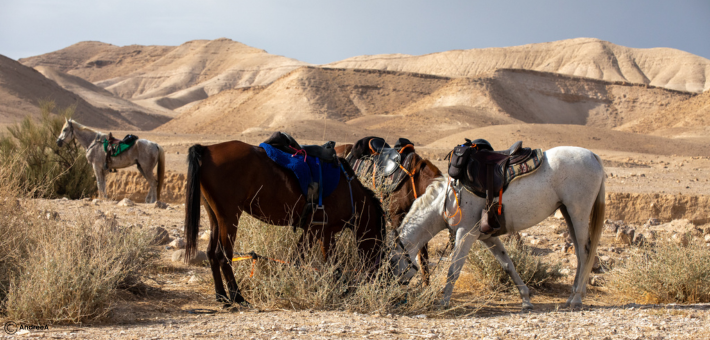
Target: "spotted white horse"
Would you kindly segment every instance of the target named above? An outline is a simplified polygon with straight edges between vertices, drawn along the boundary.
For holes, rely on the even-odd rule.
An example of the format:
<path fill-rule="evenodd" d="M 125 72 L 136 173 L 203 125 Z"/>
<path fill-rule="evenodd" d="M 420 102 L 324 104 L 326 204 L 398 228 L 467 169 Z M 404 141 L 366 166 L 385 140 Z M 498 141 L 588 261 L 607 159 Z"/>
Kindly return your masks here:
<path fill-rule="evenodd" d="M 603 226 L 605 203 L 604 169 L 600 158 L 589 150 L 576 147 L 556 147 L 545 152 L 544 161 L 534 173 L 515 180 L 509 185 L 502 199 L 505 209 L 505 226 L 510 234 L 533 226 L 545 219 L 559 208 L 565 219 L 574 242 L 577 259 L 577 267 L 575 279 L 567 305 L 580 308 L 586 291 L 587 279 L 592 267 Z M 403 282 L 408 282 L 416 273 L 416 252 L 441 230 L 448 227 L 457 236 L 451 258 L 451 262 L 441 304 L 448 305 L 455 284 L 474 241 L 479 240 L 487 246 L 516 284 L 523 300 L 523 309 L 533 309 L 529 297 L 529 290 L 518 274 L 500 239 L 479 232 L 480 218 L 486 200 L 469 192 L 459 184 L 454 184 L 444 177 L 440 177 L 427 187 L 426 192 L 413 204 L 398 233 L 391 259 L 394 274 Z"/>
<path fill-rule="evenodd" d="M 146 198 L 146 203 L 153 203 L 160 198 L 160 194 L 164 179 L 165 160 L 164 151 L 158 144 L 144 139 L 138 139 L 133 146 L 112 159 L 110 165 L 111 169 L 118 169 L 136 165 L 139 171 L 148 182 L 151 187 Z M 66 121 L 56 142 L 59 147 L 73 139 L 86 149 L 86 158 L 93 168 L 96 178 L 100 197 L 106 198 L 106 175 L 109 170 L 104 168 L 106 157 L 102 142 L 107 139 L 107 135 L 80 124 L 71 119 Z M 153 173 L 153 169 L 157 166 L 157 178 Z"/>

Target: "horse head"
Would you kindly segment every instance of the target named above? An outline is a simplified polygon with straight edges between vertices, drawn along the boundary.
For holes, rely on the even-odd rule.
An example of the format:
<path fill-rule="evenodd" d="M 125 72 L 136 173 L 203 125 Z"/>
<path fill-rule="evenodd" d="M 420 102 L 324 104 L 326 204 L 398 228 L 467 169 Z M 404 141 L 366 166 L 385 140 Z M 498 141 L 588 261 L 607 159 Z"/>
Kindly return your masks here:
<path fill-rule="evenodd" d="M 419 270 L 416 264 L 402 242 L 396 229 L 395 228 L 389 238 L 394 240 L 390 254 L 390 266 L 391 274 L 401 284 L 407 285 Z"/>
<path fill-rule="evenodd" d="M 56 141 L 57 145 L 60 147 L 62 147 L 65 141 L 67 142 L 71 141 L 74 137 L 74 130 L 73 121 L 70 119 L 66 119 L 65 117 L 65 123 L 63 126 L 60 134 Z"/>

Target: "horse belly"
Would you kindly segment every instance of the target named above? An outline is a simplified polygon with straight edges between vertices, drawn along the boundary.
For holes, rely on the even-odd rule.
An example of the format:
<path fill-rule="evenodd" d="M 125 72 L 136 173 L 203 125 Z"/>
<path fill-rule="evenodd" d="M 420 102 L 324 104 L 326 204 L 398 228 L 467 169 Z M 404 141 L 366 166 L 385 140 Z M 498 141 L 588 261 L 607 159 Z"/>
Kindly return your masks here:
<path fill-rule="evenodd" d="M 513 181 L 503 195 L 502 201 L 505 211 L 506 228 L 510 231 L 516 231 L 528 228 L 542 221 L 553 213 L 560 205 L 560 199 L 550 178 L 551 170 L 549 167 L 543 167 L 534 173 L 523 178 Z"/>

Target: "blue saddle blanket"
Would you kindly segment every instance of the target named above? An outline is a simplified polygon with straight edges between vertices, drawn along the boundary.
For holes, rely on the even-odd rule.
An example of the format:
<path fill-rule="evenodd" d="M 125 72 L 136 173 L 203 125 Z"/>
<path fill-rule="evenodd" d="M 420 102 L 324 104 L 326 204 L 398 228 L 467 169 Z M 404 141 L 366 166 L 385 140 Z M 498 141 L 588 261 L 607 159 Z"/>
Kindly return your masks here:
<path fill-rule="evenodd" d="M 293 172 L 297 179 L 301 188 L 303 195 L 307 196 L 310 182 L 319 182 L 320 171 L 315 157 L 306 157 L 301 154 L 289 154 L 278 149 L 266 143 L 262 143 L 258 146 L 265 150 L 268 157 L 272 159 L 277 164 Z M 323 180 L 321 181 L 323 198 L 328 197 L 335 189 L 339 183 L 340 177 L 340 169 L 338 165 L 334 163 L 330 163 L 320 162 L 322 172 Z"/>

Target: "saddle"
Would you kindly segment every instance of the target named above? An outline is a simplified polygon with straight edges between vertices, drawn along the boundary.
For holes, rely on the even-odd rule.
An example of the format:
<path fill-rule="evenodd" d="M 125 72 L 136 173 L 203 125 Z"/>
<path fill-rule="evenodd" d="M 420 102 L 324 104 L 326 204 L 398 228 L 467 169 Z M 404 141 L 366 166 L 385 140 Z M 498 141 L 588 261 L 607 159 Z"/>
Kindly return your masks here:
<path fill-rule="evenodd" d="M 276 131 L 263 143 L 269 144 L 284 152 L 291 154 L 302 153 L 308 156 L 319 158 L 321 161 L 329 163 L 335 163 L 337 159 L 335 148 L 335 142 L 330 141 L 321 146 L 317 145 L 299 145 L 293 137 L 286 133 Z"/>
<path fill-rule="evenodd" d="M 335 142 L 329 141 L 322 146 L 314 145 L 306 145 L 302 146 L 289 134 L 278 131 L 272 134 L 264 143 L 270 145 L 279 150 L 292 155 L 299 154 L 304 155 L 303 161 L 306 162 L 308 157 L 313 157 L 316 161 L 317 170 L 311 170 L 310 182 L 307 189 L 306 198 L 307 203 L 305 206 L 298 223 L 293 225 L 294 232 L 297 227 L 303 227 L 306 222 L 304 219 L 312 213 L 312 217 L 309 223 L 313 225 L 328 225 L 328 219 L 322 201 L 324 197 L 323 168 L 321 161 L 337 168 L 340 164 L 335 149 Z M 315 215 L 319 210 L 322 216 L 319 220 L 315 220 Z M 317 181 L 312 179 L 317 176 Z"/>
<path fill-rule="evenodd" d="M 522 147 L 522 141 L 517 141 L 507 150 L 494 151 L 487 141 L 480 139 L 473 141 L 466 139 L 466 143 L 454 148 L 447 158 L 451 158 L 449 168 L 449 175 L 462 183 L 467 190 L 480 197 L 486 199 L 486 206 L 483 210 L 481 224 L 481 232 L 488 234 L 499 230 L 501 226 L 505 225 L 502 201 L 502 196 L 508 185 L 514 177 L 524 172 L 514 170 L 516 165 L 520 165 L 525 168 L 525 173 L 534 171 L 541 162 L 541 151 Z M 528 166 L 527 162 L 535 158 L 534 166 Z M 512 170 L 512 175 L 508 174 L 508 170 Z M 498 196 L 498 202 L 493 201 Z"/>
<path fill-rule="evenodd" d="M 111 158 L 117 156 L 124 151 L 133 146 L 140 137 L 130 134 L 126 135 L 123 139 L 114 138 L 110 131 L 106 140 L 104 140 L 104 150 L 106 154 L 106 161 L 103 168 L 115 173 L 115 169 L 110 169 Z"/>
<path fill-rule="evenodd" d="M 376 185 L 376 177 L 380 176 L 385 178 L 385 184 L 384 192 L 392 192 L 410 172 L 406 169 L 410 168 L 414 153 L 414 147 L 412 142 L 405 138 L 399 138 L 394 148 L 390 147 L 383 138 L 377 137 L 367 137 L 358 141 L 353 148 L 351 155 L 355 160 L 354 170 L 362 176 L 372 174 L 373 185 Z"/>

